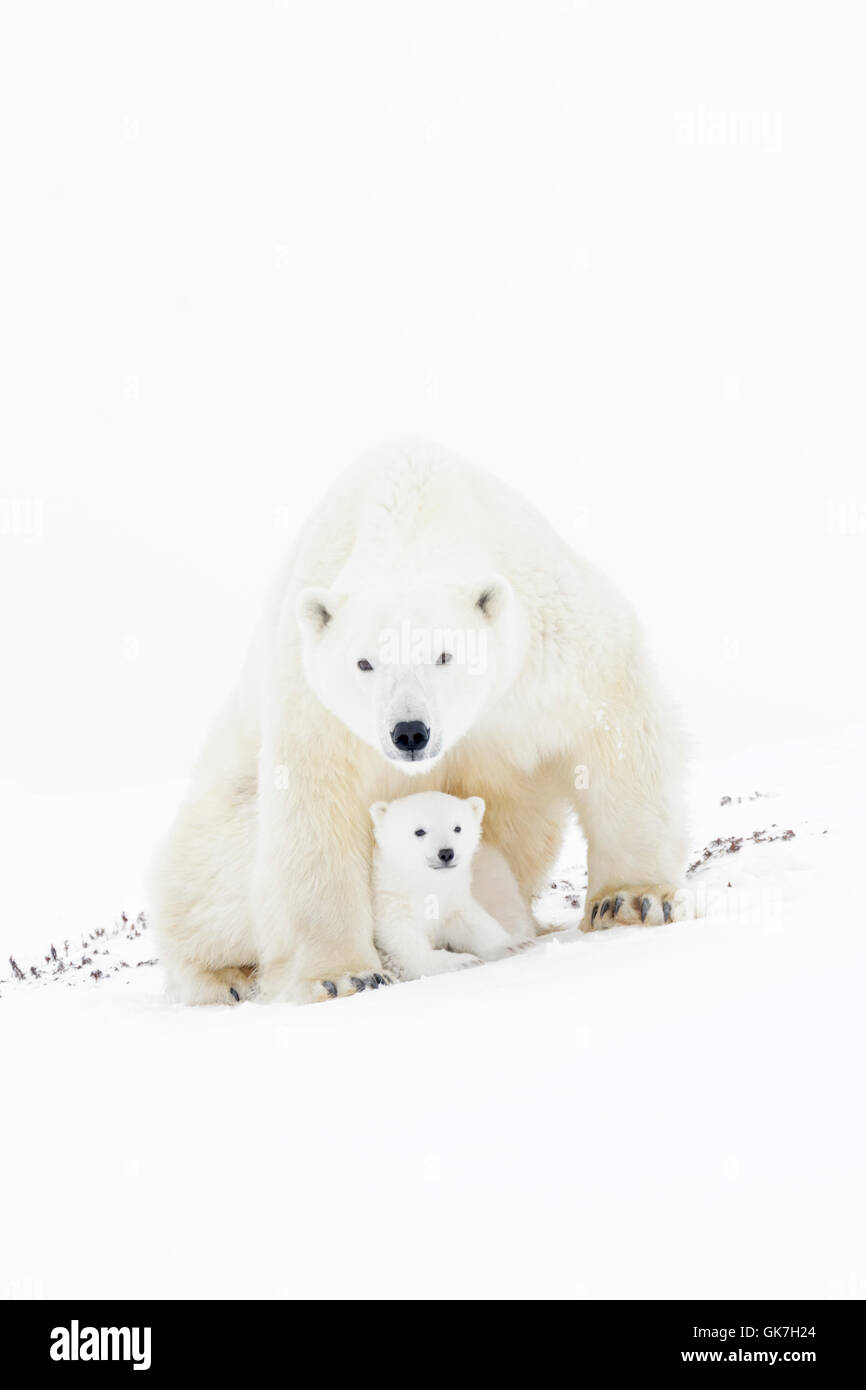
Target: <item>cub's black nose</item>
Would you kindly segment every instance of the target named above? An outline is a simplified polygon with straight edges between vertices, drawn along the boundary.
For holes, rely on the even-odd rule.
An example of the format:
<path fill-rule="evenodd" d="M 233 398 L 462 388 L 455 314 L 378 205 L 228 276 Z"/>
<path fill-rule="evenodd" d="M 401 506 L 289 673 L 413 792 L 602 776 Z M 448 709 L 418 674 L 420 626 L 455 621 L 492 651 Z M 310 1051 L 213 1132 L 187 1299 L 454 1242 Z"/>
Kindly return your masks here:
<path fill-rule="evenodd" d="M 450 863 L 454 857 L 454 851 L 450 848 L 442 848 L 438 853 L 438 858 L 444 863 Z"/>
<path fill-rule="evenodd" d="M 398 722 L 391 731 L 391 739 L 396 748 L 403 752 L 417 753 L 424 749 L 429 741 L 430 729 L 420 720 Z"/>

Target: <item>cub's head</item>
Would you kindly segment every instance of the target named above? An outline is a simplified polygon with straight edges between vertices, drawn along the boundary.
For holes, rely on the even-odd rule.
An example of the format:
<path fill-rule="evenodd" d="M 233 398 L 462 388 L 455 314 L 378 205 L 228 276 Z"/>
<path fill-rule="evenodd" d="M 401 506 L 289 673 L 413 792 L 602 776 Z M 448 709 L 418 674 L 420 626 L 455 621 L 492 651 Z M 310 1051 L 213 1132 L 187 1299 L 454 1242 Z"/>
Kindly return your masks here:
<path fill-rule="evenodd" d="M 409 774 L 425 771 L 474 726 L 482 725 L 485 712 L 512 679 L 517 659 L 515 605 L 509 581 L 497 575 L 473 584 L 460 585 L 421 576 L 408 585 L 381 586 L 348 593 L 317 588 L 301 591 L 295 609 L 302 637 L 302 660 L 307 681 L 324 706 L 368 745 Z"/>
<path fill-rule="evenodd" d="M 439 792 L 423 792 L 387 802 L 375 802 L 370 809 L 378 850 L 403 870 L 433 871 L 446 873 L 469 867 L 480 840 L 485 803 L 479 796 L 462 799 Z"/>

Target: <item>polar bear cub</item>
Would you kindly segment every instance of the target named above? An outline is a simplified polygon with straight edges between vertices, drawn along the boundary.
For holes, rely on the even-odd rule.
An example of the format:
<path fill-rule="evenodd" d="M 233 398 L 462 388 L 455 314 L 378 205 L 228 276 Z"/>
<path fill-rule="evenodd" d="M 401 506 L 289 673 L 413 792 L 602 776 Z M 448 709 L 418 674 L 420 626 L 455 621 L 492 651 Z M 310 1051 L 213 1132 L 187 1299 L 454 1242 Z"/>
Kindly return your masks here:
<path fill-rule="evenodd" d="M 472 864 L 480 840 L 485 801 L 478 796 L 463 799 L 440 792 L 424 792 L 370 806 L 375 838 L 373 865 L 373 904 L 376 944 L 386 968 L 403 980 L 464 968 L 501 957 L 515 947 L 515 937 L 473 897 Z"/>

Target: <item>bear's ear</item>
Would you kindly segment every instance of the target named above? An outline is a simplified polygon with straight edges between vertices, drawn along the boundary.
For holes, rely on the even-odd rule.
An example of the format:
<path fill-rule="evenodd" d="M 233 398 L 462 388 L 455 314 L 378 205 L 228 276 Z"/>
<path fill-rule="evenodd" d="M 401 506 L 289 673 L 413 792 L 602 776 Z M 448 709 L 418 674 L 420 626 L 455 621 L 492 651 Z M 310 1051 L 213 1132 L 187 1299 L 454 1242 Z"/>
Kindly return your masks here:
<path fill-rule="evenodd" d="M 486 804 L 483 798 L 478 796 L 467 798 L 467 804 L 471 807 L 480 824 L 482 820 L 486 809 Z"/>
<path fill-rule="evenodd" d="M 376 801 L 370 807 L 370 814 L 375 826 L 380 825 L 387 811 L 389 803 L 382 801 Z"/>
<path fill-rule="evenodd" d="M 296 602 L 296 615 L 300 630 L 313 636 L 319 636 L 331 620 L 341 600 L 330 591 L 323 588 L 306 588 L 299 593 Z"/>
<path fill-rule="evenodd" d="M 495 622 L 503 615 L 510 605 L 513 597 L 513 592 L 510 582 L 503 575 L 491 575 L 485 584 L 481 586 L 476 601 L 476 606 L 489 621 Z"/>

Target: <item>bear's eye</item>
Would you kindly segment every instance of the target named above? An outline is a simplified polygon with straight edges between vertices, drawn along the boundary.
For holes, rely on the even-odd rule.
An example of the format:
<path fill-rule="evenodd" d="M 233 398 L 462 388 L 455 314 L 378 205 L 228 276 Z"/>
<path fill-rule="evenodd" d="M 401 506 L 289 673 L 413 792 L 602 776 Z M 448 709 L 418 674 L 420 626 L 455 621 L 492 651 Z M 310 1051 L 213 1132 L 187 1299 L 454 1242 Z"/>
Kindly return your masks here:
<path fill-rule="evenodd" d="M 416 837 L 420 837 L 424 836 L 427 832 L 422 828 L 418 828 L 415 832 Z"/>
<path fill-rule="evenodd" d="M 438 658 L 436 664 L 439 666 L 443 666 L 450 663 L 453 658 L 451 653 L 446 652 L 442 652 Z"/>
<path fill-rule="evenodd" d="M 454 827 L 454 833 L 460 833 L 461 831 L 461 826 L 458 825 Z"/>
<path fill-rule="evenodd" d="M 358 669 L 365 672 L 368 672 L 374 670 L 371 664 L 367 659 L 363 658 L 357 662 Z"/>

